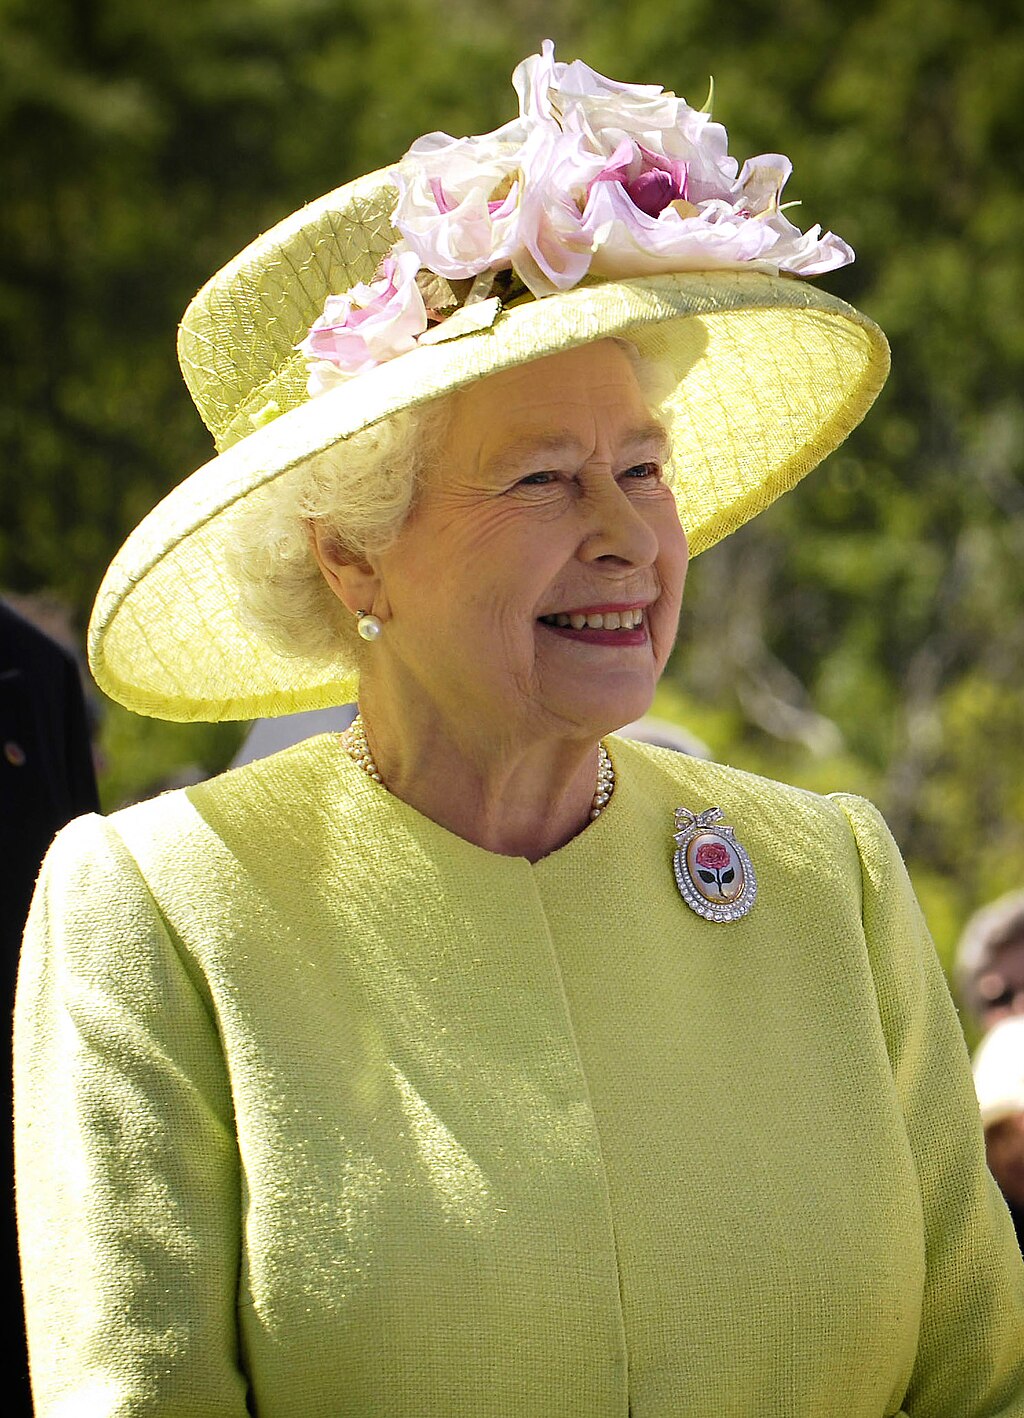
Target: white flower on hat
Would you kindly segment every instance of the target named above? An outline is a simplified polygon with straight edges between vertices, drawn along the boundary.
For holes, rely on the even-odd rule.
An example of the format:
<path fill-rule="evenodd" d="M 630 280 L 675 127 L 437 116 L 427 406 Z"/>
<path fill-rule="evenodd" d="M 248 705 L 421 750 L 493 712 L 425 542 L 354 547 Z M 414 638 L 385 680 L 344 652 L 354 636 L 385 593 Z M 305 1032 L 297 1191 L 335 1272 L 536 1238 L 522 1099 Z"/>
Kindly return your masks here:
<path fill-rule="evenodd" d="M 525 135 L 522 125 L 514 123 L 485 136 L 457 139 L 439 131 L 423 136 L 412 145 L 400 166 L 391 174 L 400 192 L 392 222 L 425 268 L 451 280 L 509 267 L 518 243 L 520 192 L 520 155 Z"/>
<path fill-rule="evenodd" d="M 686 162 L 693 202 L 731 190 L 739 165 L 728 153 L 726 129 L 703 110 L 696 110 L 659 85 L 632 85 L 608 79 L 579 60 L 568 64 L 554 61 L 554 43 L 545 40 L 540 55 L 532 56 L 519 65 L 512 76 L 524 118 L 557 123 L 566 131 L 582 133 L 592 150 L 610 158 L 624 138 L 666 159 Z"/>
<path fill-rule="evenodd" d="M 747 160 L 738 177 L 739 205 L 744 213 L 759 220 L 775 234 L 776 243 L 772 248 L 771 262 L 781 270 L 805 276 L 817 275 L 850 263 L 855 259 L 853 249 L 844 241 L 830 232 L 823 233 L 817 224 L 804 233 L 785 217 L 780 198 L 785 185 L 792 173 L 792 162 L 782 154 L 766 154 Z"/>
<path fill-rule="evenodd" d="M 588 151 L 580 135 L 565 132 L 555 124 L 536 124 L 523 146 L 520 156 L 522 183 L 516 246 L 512 254 L 513 268 L 533 294 L 538 297 L 574 287 L 588 274 L 592 263 L 593 244 L 581 215 L 581 201 L 605 164 L 602 155 Z"/>

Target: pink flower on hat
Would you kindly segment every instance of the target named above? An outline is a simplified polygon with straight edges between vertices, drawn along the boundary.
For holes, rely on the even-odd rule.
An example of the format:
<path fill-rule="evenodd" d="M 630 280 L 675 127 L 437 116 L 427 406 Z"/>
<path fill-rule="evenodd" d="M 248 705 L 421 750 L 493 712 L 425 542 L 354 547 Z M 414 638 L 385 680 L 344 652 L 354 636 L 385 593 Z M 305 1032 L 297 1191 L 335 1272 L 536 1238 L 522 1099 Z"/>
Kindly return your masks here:
<path fill-rule="evenodd" d="M 520 63 L 513 76 L 523 121 L 552 125 L 579 137 L 583 150 L 604 155 L 607 163 L 583 193 L 573 192 L 581 207 L 581 225 L 570 237 L 576 246 L 584 236 L 594 253 L 587 272 L 613 278 L 676 271 L 734 266 L 815 275 L 852 261 L 854 253 L 845 242 L 816 226 L 805 235 L 782 214 L 778 197 L 793 168 L 788 159 L 772 153 L 749 160 L 741 171 L 728 153 L 725 127 L 658 86 L 624 84 L 607 78 L 580 61 L 567 64 L 555 61 L 553 43 L 545 40 L 541 53 Z"/>
<path fill-rule="evenodd" d="M 777 242 L 778 236 L 763 224 L 750 222 L 723 199 L 706 199 L 699 208 L 685 198 L 672 200 L 654 216 L 638 206 L 622 183 L 604 182 L 593 186 L 582 218 L 592 241 L 593 255 L 590 268 L 593 274 L 613 278 L 687 270 L 700 270 L 747 265 L 764 260 Z"/>
<path fill-rule="evenodd" d="M 401 238 L 375 281 L 331 298 L 300 348 L 310 361 L 310 395 L 412 348 L 428 322 L 416 276 L 419 268 L 455 283 L 507 272 L 504 290 L 486 280 L 455 293 L 445 315 L 460 303 L 527 290 L 537 298 L 572 289 L 590 275 L 610 279 L 733 267 L 814 276 L 851 262 L 854 254 L 846 242 L 815 225 L 804 233 L 786 217 L 780 198 L 793 166 L 782 154 L 759 155 L 740 166 L 728 153 L 726 129 L 657 85 L 633 85 L 610 80 L 581 62 L 557 63 L 550 40 L 512 74 L 521 112 L 518 118 L 489 134 L 459 139 L 437 131 L 417 140 L 391 175 L 399 191 L 392 221 Z"/>
<path fill-rule="evenodd" d="M 687 201 L 687 184 L 688 168 L 685 162 L 664 157 L 628 140 L 623 140 L 611 161 L 598 175 L 597 182 L 614 181 L 619 183 L 634 206 L 652 218 L 656 218 L 675 201 Z"/>
<path fill-rule="evenodd" d="M 611 157 L 624 137 L 666 159 L 686 162 L 691 183 L 697 183 L 696 201 L 705 197 L 705 186 L 719 193 L 736 179 L 739 164 L 728 155 L 726 130 L 703 111 L 695 110 L 659 85 L 634 85 L 608 79 L 579 60 L 566 64 L 555 61 L 552 41 L 543 42 L 541 53 L 522 62 L 513 74 L 513 84 L 519 96 L 523 118 L 557 122 L 565 131 L 582 133 L 592 149 Z"/>
<path fill-rule="evenodd" d="M 297 348 L 306 356 L 310 369 L 308 392 L 311 397 L 414 347 L 417 336 L 428 328 L 425 306 L 415 279 L 421 264 L 414 251 L 384 258 L 376 281 L 356 285 L 345 294 L 328 296 L 323 313 Z"/>

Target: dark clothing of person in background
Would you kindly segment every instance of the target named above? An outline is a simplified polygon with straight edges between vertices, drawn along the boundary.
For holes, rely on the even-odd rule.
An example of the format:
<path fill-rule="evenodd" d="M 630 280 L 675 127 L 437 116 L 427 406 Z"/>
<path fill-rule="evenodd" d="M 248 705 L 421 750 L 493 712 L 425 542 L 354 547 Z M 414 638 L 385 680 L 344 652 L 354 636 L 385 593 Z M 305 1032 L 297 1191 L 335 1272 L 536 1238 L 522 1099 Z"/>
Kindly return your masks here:
<path fill-rule="evenodd" d="M 32 1411 L 25 1347 L 13 1196 L 12 1087 L 10 1033 L 21 936 L 41 861 L 55 833 L 72 818 L 99 808 L 82 685 L 73 655 L 0 601 L 0 884 L 0 977 L 6 1034 L 0 1071 L 4 1112 L 1 1161 L 3 1193 L 0 1221 L 0 1258 L 12 1343 L 10 1366 L 5 1369 L 3 1412 L 13 1418 L 26 1418 Z"/>

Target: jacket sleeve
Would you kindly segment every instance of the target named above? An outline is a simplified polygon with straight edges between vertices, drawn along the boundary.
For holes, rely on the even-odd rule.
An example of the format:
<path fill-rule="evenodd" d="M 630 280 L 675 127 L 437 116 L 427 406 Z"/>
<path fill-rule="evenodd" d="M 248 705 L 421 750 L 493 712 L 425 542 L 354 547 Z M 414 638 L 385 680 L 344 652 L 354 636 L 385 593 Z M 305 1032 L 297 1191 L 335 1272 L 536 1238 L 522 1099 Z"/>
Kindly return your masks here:
<path fill-rule="evenodd" d="M 991 1418 L 1024 1414 L 1024 1270 L 1010 1218 L 986 1166 L 982 1133 L 965 1045 L 946 983 L 897 846 L 877 810 L 863 799 L 836 795 L 854 831 L 860 856 L 863 888 L 863 920 L 890 1062 L 917 1168 L 925 1228 L 926 1276 L 917 1358 L 902 1410 L 910 1418 Z"/>
<path fill-rule="evenodd" d="M 229 1085 L 214 1020 L 198 969 L 180 954 L 136 865 L 111 823 L 94 816 L 80 818 L 58 836 L 44 864 L 26 929 L 15 1017 L 16 1197 L 36 1418 L 75 1414 L 75 1418 L 245 1418 L 246 1382 L 239 1368 L 236 1313 L 240 1247 L 239 1172 Z"/>

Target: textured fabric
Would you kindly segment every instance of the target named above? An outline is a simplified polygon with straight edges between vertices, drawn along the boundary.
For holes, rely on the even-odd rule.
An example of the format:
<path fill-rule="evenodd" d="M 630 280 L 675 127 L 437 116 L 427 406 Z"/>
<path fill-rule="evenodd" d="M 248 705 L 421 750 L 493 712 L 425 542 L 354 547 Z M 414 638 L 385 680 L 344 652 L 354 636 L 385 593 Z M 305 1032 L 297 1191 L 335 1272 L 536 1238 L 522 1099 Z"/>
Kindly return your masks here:
<path fill-rule="evenodd" d="M 653 748 L 611 741 L 619 782 L 605 814 L 540 864 L 492 855 L 454 837 L 371 783 L 326 736 L 197 787 L 67 829 L 51 852 L 30 920 L 17 1013 L 19 1186 L 30 1337 L 40 1418 L 244 1417 L 247 1400 L 259 1418 L 526 1418 L 721 1418 L 726 1415 L 958 1418 L 1024 1414 L 1024 1275 L 1009 1218 L 986 1172 L 968 1064 L 952 1007 L 896 848 L 875 810 L 859 799 L 828 800 Z M 752 914 L 731 926 L 703 922 L 680 901 L 671 873 L 673 808 L 721 805 L 756 865 L 761 890 Z"/>
<path fill-rule="evenodd" d="M 371 278 L 381 255 L 397 239 L 388 222 L 397 194 L 383 173 L 374 173 L 327 195 L 266 232 L 208 282 L 183 317 L 178 347 L 186 382 L 222 453 L 175 489 L 134 531 L 111 565 L 98 594 L 90 629 L 90 663 L 104 692 L 138 712 L 173 719 L 245 719 L 322 707 L 354 698 L 355 683 L 343 665 L 276 654 L 239 620 L 223 568 L 240 499 L 272 479 L 398 410 L 420 405 L 481 377 L 604 337 L 626 336 L 672 372 L 674 391 L 662 409 L 674 450 L 670 469 L 692 554 L 698 554 L 763 510 L 835 449 L 869 409 L 889 372 L 888 346 L 877 325 L 842 301 L 800 280 L 740 269 L 692 272 L 596 283 L 506 308 L 487 329 L 409 351 L 310 401 L 306 397 L 307 366 L 296 349 L 329 295 Z"/>

